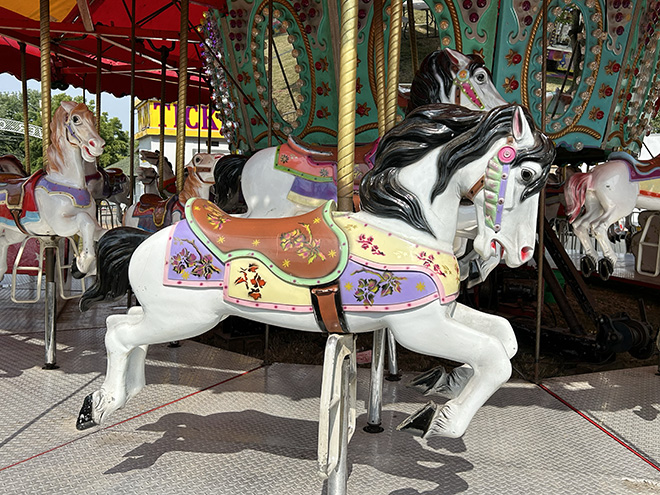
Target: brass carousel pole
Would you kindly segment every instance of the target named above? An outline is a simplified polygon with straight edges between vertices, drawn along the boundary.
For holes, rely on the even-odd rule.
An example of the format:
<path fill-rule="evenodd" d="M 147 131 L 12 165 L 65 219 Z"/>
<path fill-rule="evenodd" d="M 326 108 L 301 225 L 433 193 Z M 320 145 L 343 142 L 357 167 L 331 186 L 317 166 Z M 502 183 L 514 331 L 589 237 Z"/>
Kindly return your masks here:
<path fill-rule="evenodd" d="M 96 55 L 97 59 L 96 74 L 96 122 L 97 132 L 101 133 L 100 132 L 101 110 L 101 64 L 102 42 L 100 35 L 97 39 L 97 51 Z M 98 157 L 97 159 L 97 166 L 98 164 Z"/>
<path fill-rule="evenodd" d="M 385 134 L 385 94 L 386 90 L 385 83 L 385 66 L 384 45 L 383 22 L 383 0 L 375 0 L 374 5 L 374 17 L 373 24 L 375 31 L 375 41 L 374 46 L 377 93 L 376 100 L 378 115 L 378 132 L 380 138 Z"/>
<path fill-rule="evenodd" d="M 48 147 L 50 143 L 51 97 L 50 89 L 51 81 L 50 52 L 50 9 L 49 0 L 40 0 L 40 49 L 42 116 L 42 126 L 43 136 L 42 140 L 43 160 L 43 167 L 46 168 L 48 164 Z M 54 369 L 58 368 L 56 364 L 56 292 L 55 265 L 57 240 L 54 236 L 43 241 L 47 244 L 44 252 L 45 260 L 46 289 L 45 294 L 45 362 L 44 369 Z"/>
<path fill-rule="evenodd" d="M 180 21 L 179 58 L 177 117 L 176 148 L 176 179 L 177 191 L 183 190 L 185 159 L 186 120 L 188 79 L 187 71 L 188 57 L 188 32 L 189 0 L 180 0 L 180 7 L 181 12 Z"/>
<path fill-rule="evenodd" d="M 388 65 L 387 88 L 386 115 L 386 131 L 388 131 L 396 125 L 396 112 L 398 100 L 398 90 L 399 68 L 401 41 L 402 5 L 401 0 L 396 0 L 391 3 L 390 22 L 390 30 L 388 50 Z"/>
<path fill-rule="evenodd" d="M 414 13 L 413 0 L 407 0 L 408 27 L 410 44 L 412 70 L 413 76 L 418 69 L 418 58 L 416 36 L 416 27 Z"/>
<path fill-rule="evenodd" d="M 161 51 L 161 76 L 160 109 L 159 157 L 158 160 L 158 189 L 161 194 L 163 191 L 164 178 L 163 175 L 164 167 L 165 123 L 165 111 L 166 87 L 166 65 L 167 57 L 169 52 L 163 48 Z"/>
<path fill-rule="evenodd" d="M 21 71 L 22 93 L 23 113 L 24 135 L 24 146 L 25 152 L 24 163 L 24 167 L 28 175 L 31 173 L 30 154 L 29 126 L 28 105 L 27 79 L 26 72 L 26 45 L 24 42 L 20 42 L 21 60 Z"/>
<path fill-rule="evenodd" d="M 273 24 L 274 20 L 273 11 L 273 0 L 268 0 L 269 21 L 268 26 L 268 68 L 267 72 L 268 82 L 268 123 L 267 146 L 271 148 L 272 144 L 273 109 L 273 79 L 272 75 L 273 61 L 273 45 L 274 41 L 273 30 Z"/>

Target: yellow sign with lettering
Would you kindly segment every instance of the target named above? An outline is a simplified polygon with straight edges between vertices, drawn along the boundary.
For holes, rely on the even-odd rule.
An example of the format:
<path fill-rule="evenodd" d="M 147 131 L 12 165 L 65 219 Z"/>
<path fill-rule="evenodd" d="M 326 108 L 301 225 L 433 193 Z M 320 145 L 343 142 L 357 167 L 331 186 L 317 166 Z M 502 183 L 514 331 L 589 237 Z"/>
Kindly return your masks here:
<path fill-rule="evenodd" d="M 222 138 L 220 114 L 213 109 L 210 116 L 208 105 L 186 106 L 186 137 L 197 137 L 201 134 L 202 139 L 207 138 L 210 124 L 212 138 Z M 139 139 L 147 135 L 160 135 L 161 105 L 159 101 L 150 100 L 139 103 L 136 107 L 138 118 L 138 128 L 135 138 Z M 163 104 L 164 112 L 165 136 L 176 136 L 177 126 L 178 107 L 176 103 Z"/>

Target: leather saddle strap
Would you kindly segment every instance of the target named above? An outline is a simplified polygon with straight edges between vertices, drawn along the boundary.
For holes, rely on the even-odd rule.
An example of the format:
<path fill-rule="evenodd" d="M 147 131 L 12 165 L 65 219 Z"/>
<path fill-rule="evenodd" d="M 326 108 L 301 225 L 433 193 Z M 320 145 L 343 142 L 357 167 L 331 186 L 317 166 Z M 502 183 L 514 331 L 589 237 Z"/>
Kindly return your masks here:
<path fill-rule="evenodd" d="M 322 331 L 330 333 L 342 333 L 340 334 L 350 333 L 346 323 L 341 298 L 339 286 L 337 282 L 322 286 L 310 288 L 312 304 L 317 322 Z"/>
<path fill-rule="evenodd" d="M 485 176 L 482 176 L 468 191 L 464 196 L 465 198 L 472 202 L 474 201 L 474 198 L 478 193 L 484 186 L 485 180 Z"/>
<path fill-rule="evenodd" d="M 28 236 L 29 236 L 33 235 L 27 231 L 22 224 L 20 220 L 20 216 L 21 210 L 13 209 L 10 212 L 14 220 L 16 225 L 20 231 L 24 234 Z"/>

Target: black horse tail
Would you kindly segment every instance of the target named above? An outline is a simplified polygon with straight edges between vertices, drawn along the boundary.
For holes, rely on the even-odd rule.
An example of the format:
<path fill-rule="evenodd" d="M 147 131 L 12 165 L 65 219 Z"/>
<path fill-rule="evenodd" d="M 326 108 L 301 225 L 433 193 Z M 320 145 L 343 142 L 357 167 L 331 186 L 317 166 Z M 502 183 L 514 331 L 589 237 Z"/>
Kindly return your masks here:
<path fill-rule="evenodd" d="M 98 302 L 115 300 L 125 295 L 129 288 L 128 269 L 130 260 L 134 252 L 141 243 L 149 237 L 151 233 L 131 227 L 118 227 L 107 232 L 98 241 L 96 251 L 97 274 L 95 283 L 85 291 L 79 302 L 80 310 L 84 312 Z"/>
<path fill-rule="evenodd" d="M 215 188 L 214 186 L 215 202 L 221 209 L 227 212 L 236 213 L 236 209 L 241 207 L 241 175 L 246 162 L 248 161 L 248 157 L 244 155 L 228 154 L 219 159 L 214 170 Z"/>

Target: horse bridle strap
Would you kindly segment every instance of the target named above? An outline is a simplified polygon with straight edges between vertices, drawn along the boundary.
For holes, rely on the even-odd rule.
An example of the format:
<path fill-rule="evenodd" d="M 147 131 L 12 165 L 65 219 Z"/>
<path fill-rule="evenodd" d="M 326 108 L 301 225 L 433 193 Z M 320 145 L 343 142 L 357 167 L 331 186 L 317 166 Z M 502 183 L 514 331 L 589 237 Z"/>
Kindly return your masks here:
<path fill-rule="evenodd" d="M 475 106 L 481 110 L 486 108 L 475 91 L 473 86 L 469 79 L 470 75 L 468 69 L 462 69 L 458 71 L 457 76 L 458 81 L 454 83 L 457 85 L 456 94 L 456 104 L 460 105 L 460 90 L 472 101 Z"/>
<path fill-rule="evenodd" d="M 485 175 L 482 175 L 469 190 L 465 193 L 463 197 L 469 201 L 474 202 L 474 197 L 483 189 L 485 181 Z"/>
<path fill-rule="evenodd" d="M 315 317 L 321 331 L 331 333 L 339 333 L 341 334 L 350 333 L 347 326 L 343 308 L 341 301 L 341 294 L 338 282 L 334 282 L 327 285 L 310 288 L 311 299 Z"/>

